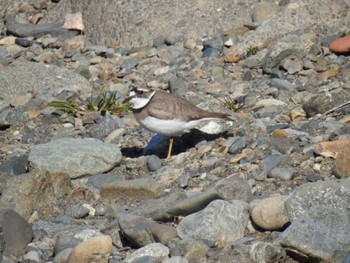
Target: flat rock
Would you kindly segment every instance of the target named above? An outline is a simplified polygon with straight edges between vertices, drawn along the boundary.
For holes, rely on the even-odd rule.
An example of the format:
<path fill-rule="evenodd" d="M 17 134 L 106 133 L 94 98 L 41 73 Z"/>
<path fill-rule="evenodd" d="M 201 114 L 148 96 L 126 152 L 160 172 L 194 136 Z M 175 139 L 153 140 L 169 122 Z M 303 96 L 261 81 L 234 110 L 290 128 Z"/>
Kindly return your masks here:
<path fill-rule="evenodd" d="M 276 196 L 272 197 L 266 198 L 260 201 L 252 208 L 251 215 L 253 222 L 260 227 L 265 230 L 278 230 L 283 228 L 289 221 L 285 210 L 284 203 L 286 196 Z"/>
<path fill-rule="evenodd" d="M 80 93 L 82 96 L 91 94 L 91 87 L 88 81 L 80 75 L 70 70 L 53 65 L 47 65 L 38 63 L 26 62 L 14 62 L 0 71 L 0 84 L 1 82 L 0 91 L 2 99 L 0 101 L 0 111 L 9 104 L 12 98 L 20 95 L 25 96 L 34 91 L 40 94 L 50 92 L 55 95 L 60 93 L 63 91 L 69 91 L 72 93 Z"/>
<path fill-rule="evenodd" d="M 65 38 L 69 38 L 74 36 L 77 35 L 77 32 L 67 30 L 61 26 L 63 25 L 51 23 L 45 24 L 18 24 L 14 23 L 12 24 L 7 25 L 7 34 L 9 35 L 13 35 L 19 37 L 27 37 L 32 36 L 38 38 L 45 35 L 49 34 L 52 36 L 60 36 Z"/>
<path fill-rule="evenodd" d="M 84 263 L 89 262 L 104 263 L 108 263 L 109 259 L 109 255 L 112 251 L 112 240 L 110 236 L 104 235 L 102 236 L 97 236 L 87 240 L 81 243 L 74 248 L 70 254 L 68 258 L 67 263 Z"/>
<path fill-rule="evenodd" d="M 130 214 L 122 214 L 118 220 L 121 232 L 126 239 L 133 245 L 137 247 L 141 247 L 155 242 L 159 242 L 165 245 L 167 245 L 170 240 L 177 237 L 177 230 L 169 225 L 157 223 L 157 222 L 143 217 Z"/>
<path fill-rule="evenodd" d="M 213 188 L 206 191 L 199 193 L 193 195 L 187 198 L 180 200 L 174 204 L 169 206 L 165 208 L 161 207 L 152 213 L 152 217 L 154 220 L 165 221 L 171 221 L 177 216 L 185 216 L 199 211 L 203 209 L 210 203 L 214 200 L 223 199 L 216 189 Z"/>
<path fill-rule="evenodd" d="M 28 159 L 31 169 L 38 169 L 52 173 L 60 172 L 69 174 L 70 178 L 77 178 L 86 175 L 91 175 L 109 171 L 119 163 L 121 159 L 121 152 L 117 146 L 109 143 L 103 142 L 99 140 L 90 138 L 87 139 L 63 138 L 46 143 L 34 146 L 30 151 Z"/>
<path fill-rule="evenodd" d="M 142 200 L 149 199 L 158 198 L 163 192 L 163 185 L 151 178 L 138 178 L 140 179 L 125 180 L 112 182 L 101 186 L 101 197 L 108 199 L 114 199 L 114 200 L 118 199 L 142 201 Z"/>
<path fill-rule="evenodd" d="M 33 237 L 33 231 L 31 226 L 26 220 L 13 210 L 9 209 L 0 209 L 0 225 L 2 242 L 4 243 L 3 252 L 4 255 L 7 256 L 19 255 L 24 253 L 27 246 L 31 241 Z"/>
<path fill-rule="evenodd" d="M 183 239 L 187 238 L 200 239 L 206 239 L 215 242 L 220 240 L 225 242 L 230 243 L 242 238 L 249 219 L 248 206 L 245 202 L 235 200 L 231 201 L 215 200 L 209 204 L 206 208 L 201 211 L 185 217 L 179 224 L 177 228 L 179 236 Z"/>

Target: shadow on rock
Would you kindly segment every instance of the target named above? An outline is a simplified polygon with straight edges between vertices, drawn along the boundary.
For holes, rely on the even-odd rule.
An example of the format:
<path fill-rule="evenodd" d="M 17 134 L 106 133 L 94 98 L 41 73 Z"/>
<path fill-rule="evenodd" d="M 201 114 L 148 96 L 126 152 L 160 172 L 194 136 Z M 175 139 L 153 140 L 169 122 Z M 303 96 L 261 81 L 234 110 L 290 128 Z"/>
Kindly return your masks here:
<path fill-rule="evenodd" d="M 218 138 L 227 138 L 231 135 L 227 131 L 222 133 L 214 134 L 209 134 L 196 129 L 194 129 L 189 133 L 187 133 L 179 137 L 174 137 L 174 142 L 172 151 L 172 155 L 176 155 L 182 152 L 186 151 L 190 148 L 195 147 L 195 145 L 202 141 L 212 141 Z M 161 158 L 166 158 L 168 152 L 169 142 L 169 137 L 158 134 L 151 139 L 147 146 L 143 149 L 135 147 L 121 149 L 123 155 L 127 157 L 134 158 L 139 157 L 143 155 L 155 155 Z"/>

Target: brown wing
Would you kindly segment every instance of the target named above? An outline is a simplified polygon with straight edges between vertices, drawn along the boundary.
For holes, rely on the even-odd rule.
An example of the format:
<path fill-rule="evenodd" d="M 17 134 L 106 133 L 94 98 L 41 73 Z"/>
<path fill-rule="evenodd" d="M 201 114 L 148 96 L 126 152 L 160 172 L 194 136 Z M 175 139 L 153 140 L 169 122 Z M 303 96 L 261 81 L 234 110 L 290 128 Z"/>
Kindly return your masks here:
<path fill-rule="evenodd" d="M 153 97 L 149 103 L 149 107 L 147 107 L 149 115 L 155 117 L 162 119 L 182 119 L 187 121 L 191 120 L 195 120 L 203 118 L 218 118 L 227 119 L 228 115 L 223 113 L 212 112 L 208 112 L 201 109 L 197 107 L 188 101 L 184 99 L 170 94 L 165 92 L 158 91 Z"/>

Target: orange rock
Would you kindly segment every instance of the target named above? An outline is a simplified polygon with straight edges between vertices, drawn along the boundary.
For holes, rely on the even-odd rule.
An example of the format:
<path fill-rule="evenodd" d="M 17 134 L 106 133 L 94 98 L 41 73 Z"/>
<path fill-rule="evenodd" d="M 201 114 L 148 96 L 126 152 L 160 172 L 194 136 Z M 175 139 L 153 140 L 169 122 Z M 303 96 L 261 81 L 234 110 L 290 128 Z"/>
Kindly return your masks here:
<path fill-rule="evenodd" d="M 277 129 L 273 131 L 271 135 L 272 137 L 277 138 L 288 138 L 288 132 L 282 129 Z"/>
<path fill-rule="evenodd" d="M 350 51 L 350 35 L 347 35 L 347 36 L 337 39 L 332 42 L 329 47 L 330 51 L 334 52 L 335 53 L 346 53 Z"/>
<path fill-rule="evenodd" d="M 345 139 L 344 140 L 328 141 L 323 142 L 318 144 L 314 147 L 314 151 L 315 153 L 324 157 L 330 157 L 335 159 L 337 158 L 339 153 L 342 151 L 344 146 L 348 144 L 349 144 L 350 141 Z"/>
<path fill-rule="evenodd" d="M 335 174 L 336 172 L 337 177 L 349 177 L 350 175 L 350 144 L 349 142 L 345 144 L 344 145 L 335 162 Z"/>
<path fill-rule="evenodd" d="M 32 119 L 37 117 L 41 115 L 41 111 L 37 110 L 31 110 L 27 111 L 29 119 Z"/>
<path fill-rule="evenodd" d="M 239 115 L 241 118 L 246 119 L 250 119 L 251 118 L 249 114 L 244 112 L 240 112 Z"/>
<path fill-rule="evenodd" d="M 224 62 L 229 63 L 236 63 L 241 60 L 240 54 L 236 53 L 231 53 L 227 54 L 224 58 Z"/>

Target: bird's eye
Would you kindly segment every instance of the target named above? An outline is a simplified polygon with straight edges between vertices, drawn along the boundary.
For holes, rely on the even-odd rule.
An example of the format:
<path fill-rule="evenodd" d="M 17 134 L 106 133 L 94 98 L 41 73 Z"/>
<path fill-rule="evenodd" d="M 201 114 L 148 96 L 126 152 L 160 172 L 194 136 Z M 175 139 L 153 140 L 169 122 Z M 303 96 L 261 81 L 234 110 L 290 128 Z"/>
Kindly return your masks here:
<path fill-rule="evenodd" d="M 141 90 L 137 92 L 140 94 L 141 95 L 145 92 Z"/>

